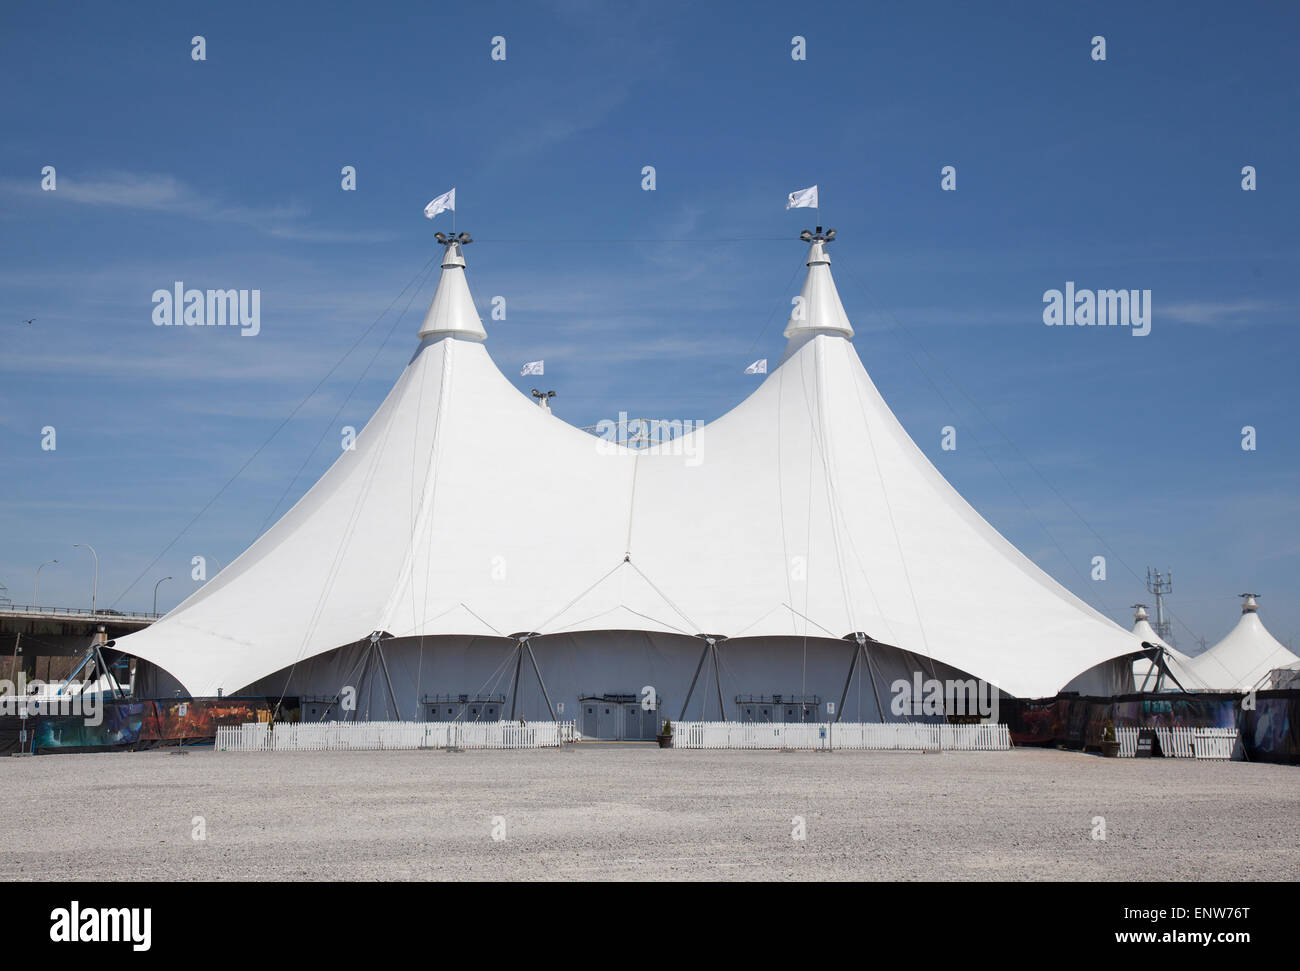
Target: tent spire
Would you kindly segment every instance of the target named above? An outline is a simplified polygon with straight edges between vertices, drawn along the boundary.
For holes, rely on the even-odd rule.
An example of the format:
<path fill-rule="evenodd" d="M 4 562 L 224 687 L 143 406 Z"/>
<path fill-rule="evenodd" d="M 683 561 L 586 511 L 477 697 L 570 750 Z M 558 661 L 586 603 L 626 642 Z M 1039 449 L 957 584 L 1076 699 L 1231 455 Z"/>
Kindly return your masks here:
<path fill-rule="evenodd" d="M 1242 611 L 1243 615 L 1256 612 L 1258 611 L 1258 606 L 1256 600 L 1258 594 L 1252 593 L 1245 593 L 1238 595 L 1243 598 Z"/>
<path fill-rule="evenodd" d="M 819 225 L 815 230 L 804 230 L 798 238 L 811 244 L 806 261 L 807 275 L 784 332 L 786 339 L 818 334 L 834 334 L 852 338 L 854 333 L 840 300 L 830 269 L 830 259 L 826 246 L 836 238 L 836 229 L 823 230 Z"/>
<path fill-rule="evenodd" d="M 441 265 L 442 273 L 435 293 L 418 335 L 421 340 L 451 337 L 480 341 L 485 340 L 487 335 L 475 309 L 465 275 L 466 263 L 462 247 L 473 241 L 469 234 L 464 232 L 449 236 L 440 232 L 434 236 L 445 248 Z"/>

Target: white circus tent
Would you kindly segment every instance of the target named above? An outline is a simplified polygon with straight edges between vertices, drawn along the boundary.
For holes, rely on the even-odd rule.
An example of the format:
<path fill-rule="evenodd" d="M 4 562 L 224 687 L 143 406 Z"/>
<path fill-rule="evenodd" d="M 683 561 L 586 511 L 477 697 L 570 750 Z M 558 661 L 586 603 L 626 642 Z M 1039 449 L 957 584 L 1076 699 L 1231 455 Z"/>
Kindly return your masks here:
<path fill-rule="evenodd" d="M 236 691 L 366 638 L 419 639 L 423 667 L 426 638 L 494 639 L 553 638 L 590 632 L 604 660 L 626 664 L 628 681 L 639 686 L 638 651 L 661 659 L 664 638 L 726 638 L 728 666 L 761 691 L 762 668 L 744 669 L 746 656 L 781 664 L 791 638 L 826 642 L 842 653 L 844 637 L 887 645 L 979 677 L 1018 697 L 1051 696 L 1088 671 L 1078 690 L 1123 690 L 1139 640 L 1065 590 L 998 533 L 953 489 L 908 436 L 865 371 L 831 273 L 827 232 L 809 239 L 806 282 L 784 334 L 789 342 L 781 363 L 734 411 L 670 442 L 638 450 L 595 438 L 537 407 L 511 385 L 490 358 L 466 279 L 463 234 L 447 243 L 440 280 L 408 366 L 356 441 L 289 512 L 226 569 L 152 627 L 118 640 L 116 646 L 163 668 L 194 696 Z"/>
<path fill-rule="evenodd" d="M 1271 671 L 1300 663 L 1300 658 L 1273 637 L 1264 626 L 1258 615 L 1257 594 L 1243 594 L 1242 615 L 1232 631 L 1207 651 L 1193 659 L 1191 663 L 1194 675 L 1210 688 L 1225 690 L 1249 690 L 1263 686 Z"/>

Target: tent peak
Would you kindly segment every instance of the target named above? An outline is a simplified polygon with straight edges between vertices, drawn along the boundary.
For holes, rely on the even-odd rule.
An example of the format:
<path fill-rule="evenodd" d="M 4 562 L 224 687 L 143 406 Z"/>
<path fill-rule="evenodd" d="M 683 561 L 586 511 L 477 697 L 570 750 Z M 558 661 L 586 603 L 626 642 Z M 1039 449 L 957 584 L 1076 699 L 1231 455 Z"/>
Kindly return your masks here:
<path fill-rule="evenodd" d="M 852 338 L 854 333 L 840 300 L 830 269 L 830 258 L 826 246 L 836 238 L 836 229 L 824 230 L 819 226 L 814 230 L 804 230 L 798 238 L 811 244 L 805 262 L 808 268 L 804 283 L 799 296 L 794 301 L 794 306 L 784 332 L 786 339 L 804 338 L 808 335 L 829 334 Z"/>
<path fill-rule="evenodd" d="M 825 231 L 818 225 L 814 230 L 803 230 L 799 238 L 803 241 L 811 243 L 806 264 L 810 266 L 816 263 L 823 263 L 829 265 L 831 261 L 825 245 L 835 240 L 837 232 L 834 228 Z"/>
<path fill-rule="evenodd" d="M 1207 686 L 1214 688 L 1250 690 L 1260 685 L 1271 670 L 1295 663 L 1297 659 L 1295 654 L 1268 632 L 1259 616 L 1255 593 L 1242 593 L 1242 613 L 1237 623 L 1225 637 L 1207 651 L 1196 658 L 1197 673 Z"/>
<path fill-rule="evenodd" d="M 466 262 L 462 248 L 473 241 L 469 234 L 464 232 L 451 236 L 438 232 L 434 237 L 445 247 L 441 265 L 442 271 L 434 296 L 418 333 L 419 340 L 449 336 L 478 341 L 485 340 L 487 336 L 473 303 L 465 275 Z"/>
<path fill-rule="evenodd" d="M 463 253 L 462 246 L 474 242 L 469 234 L 464 232 L 450 235 L 439 232 L 434 235 L 440 244 L 444 245 L 445 249 L 443 261 L 441 265 L 444 269 L 450 267 L 458 266 L 464 268 L 466 264 Z"/>
<path fill-rule="evenodd" d="M 1134 616 L 1134 621 L 1140 621 L 1147 620 L 1148 616 L 1145 604 L 1135 604 L 1133 606 L 1135 611 Z"/>

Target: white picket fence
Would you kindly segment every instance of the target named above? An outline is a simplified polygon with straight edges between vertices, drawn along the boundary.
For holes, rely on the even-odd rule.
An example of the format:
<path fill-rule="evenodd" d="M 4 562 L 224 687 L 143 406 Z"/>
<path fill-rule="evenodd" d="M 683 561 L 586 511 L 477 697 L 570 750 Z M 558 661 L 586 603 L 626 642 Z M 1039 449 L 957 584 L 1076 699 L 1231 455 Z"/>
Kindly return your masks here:
<path fill-rule="evenodd" d="M 1231 760 L 1238 738 L 1238 731 L 1234 728 L 1199 728 L 1194 730 L 1194 745 L 1195 757 L 1199 759 L 1222 760 Z"/>
<path fill-rule="evenodd" d="M 929 751 L 943 749 L 969 751 L 1009 750 L 1011 746 L 1008 728 L 1005 724 L 937 725 L 898 723 L 768 723 L 746 722 L 678 722 L 673 725 L 672 747 L 690 749 L 783 749 L 825 750 L 834 749 Z"/>
<path fill-rule="evenodd" d="M 1156 732 L 1162 754 L 1166 757 L 1183 758 L 1195 758 L 1194 741 L 1195 729 L 1184 727 L 1177 727 L 1167 728 L 1157 727 Z"/>
<path fill-rule="evenodd" d="M 297 751 L 460 749 L 516 749 L 556 747 L 577 738 L 574 722 L 387 722 L 246 723 L 239 725 L 217 727 L 216 751 Z"/>
<path fill-rule="evenodd" d="M 1205 760 L 1230 759 L 1237 739 L 1236 728 L 1190 727 L 1178 727 L 1168 728 L 1156 727 L 1156 733 L 1162 755 L 1166 757 L 1183 758 L 1193 758 Z M 1138 736 L 1141 729 L 1137 727 L 1120 727 L 1115 730 L 1120 747 L 1118 755 L 1123 758 L 1135 758 Z"/>
<path fill-rule="evenodd" d="M 1118 758 L 1131 758 L 1135 757 L 1139 729 L 1135 727 L 1119 727 L 1115 729 L 1116 740 L 1119 744 Z"/>

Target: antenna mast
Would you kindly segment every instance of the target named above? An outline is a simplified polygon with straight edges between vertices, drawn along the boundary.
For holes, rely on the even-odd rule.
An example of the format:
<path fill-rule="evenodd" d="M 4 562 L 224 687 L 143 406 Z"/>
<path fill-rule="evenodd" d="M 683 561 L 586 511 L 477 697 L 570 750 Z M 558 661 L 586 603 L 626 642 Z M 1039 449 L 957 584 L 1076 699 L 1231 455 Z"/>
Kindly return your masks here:
<path fill-rule="evenodd" d="M 1149 566 L 1147 570 L 1146 588 L 1154 596 L 1156 616 L 1152 626 L 1157 635 L 1168 644 L 1174 645 L 1171 626 L 1165 615 L 1163 597 L 1167 594 L 1172 593 L 1172 569 L 1167 571 L 1163 576 L 1158 569 L 1153 572 Z"/>

